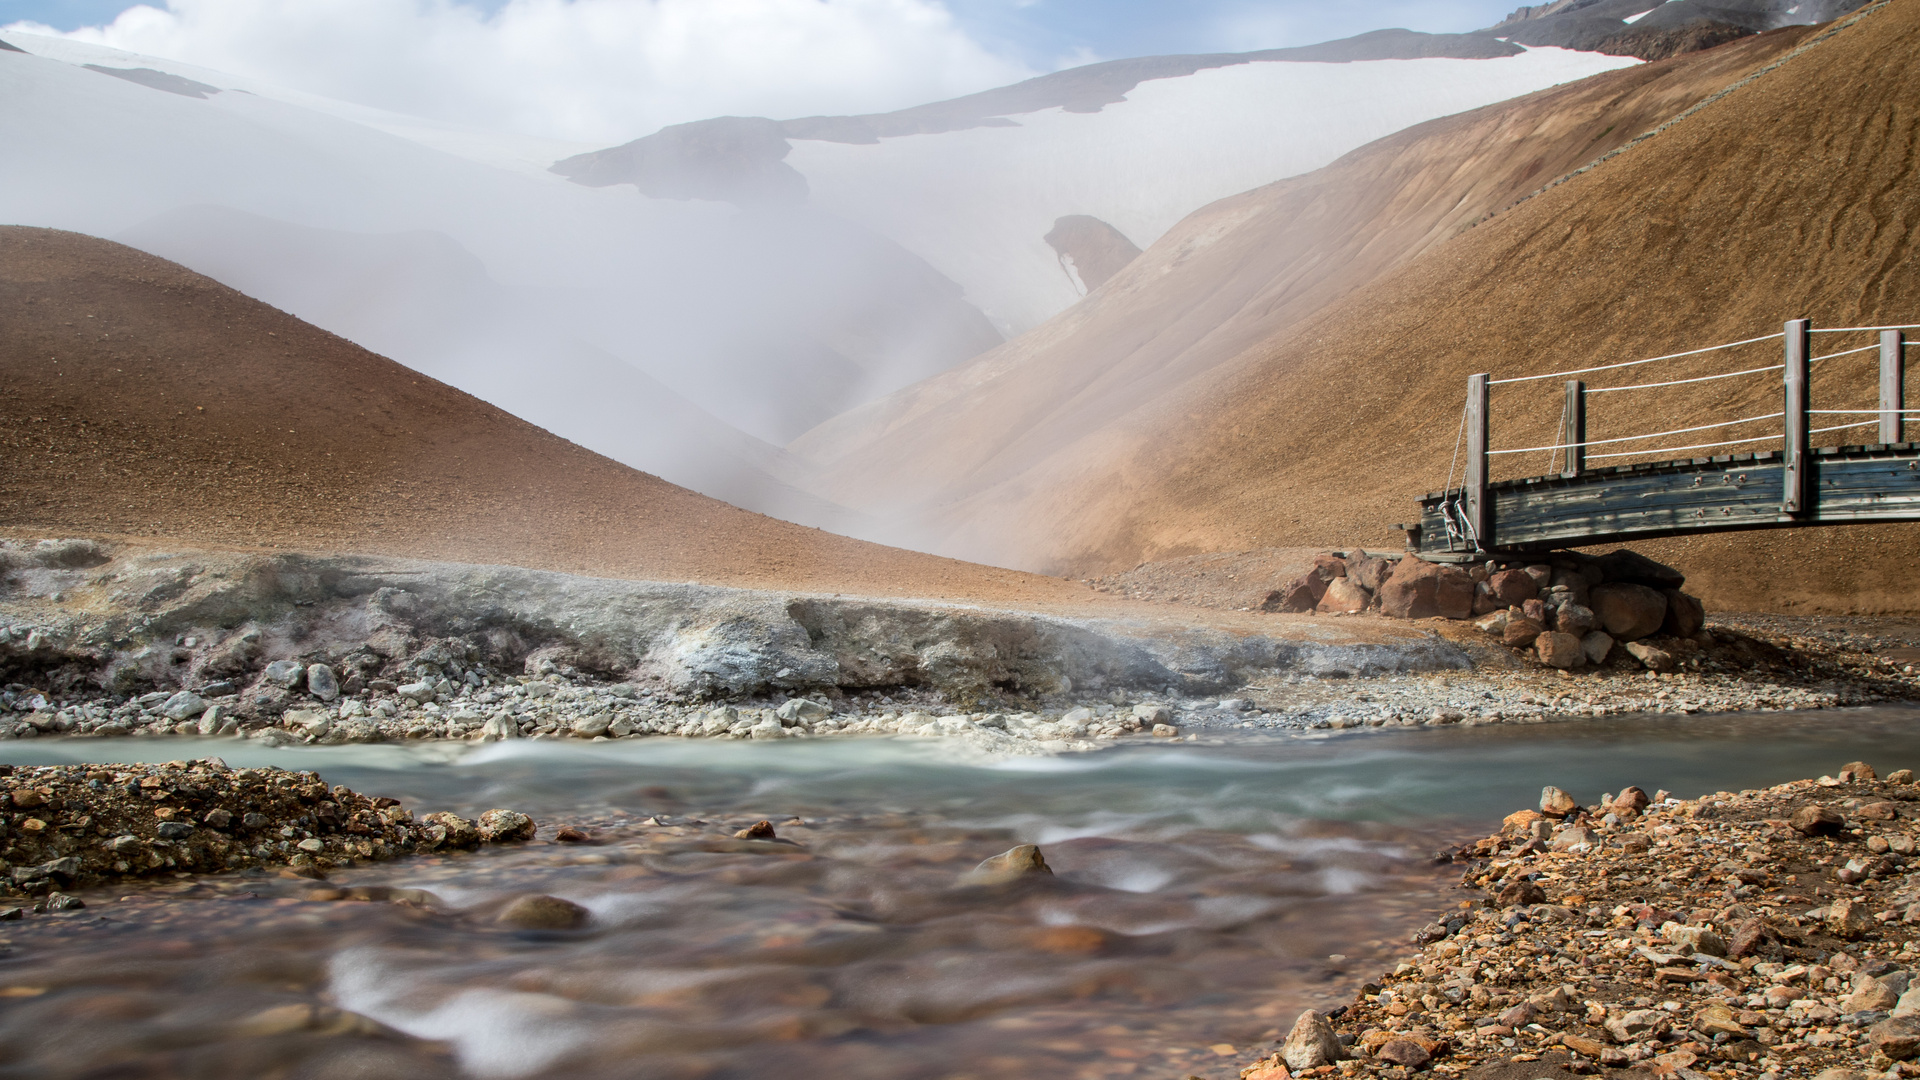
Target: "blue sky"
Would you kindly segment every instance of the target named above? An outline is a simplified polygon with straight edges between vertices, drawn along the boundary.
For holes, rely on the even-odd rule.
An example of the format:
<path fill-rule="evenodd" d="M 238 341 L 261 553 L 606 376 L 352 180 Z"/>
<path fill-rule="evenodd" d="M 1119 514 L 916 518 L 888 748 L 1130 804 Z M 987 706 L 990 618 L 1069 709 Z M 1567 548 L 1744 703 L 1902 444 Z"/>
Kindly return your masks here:
<path fill-rule="evenodd" d="M 1362 3 L 1345 0 L 974 0 L 947 0 L 946 5 L 970 35 L 987 47 L 1043 71 L 1076 57 L 1107 58 L 1180 52 L 1234 51 L 1314 43 L 1392 25 L 1433 32 L 1463 31 L 1491 25 L 1506 15 L 1519 0 L 1376 0 Z M 31 20 L 65 30 L 108 23 L 131 4 L 124 0 L 0 0 L 0 24 Z M 487 13 L 500 8 L 505 0 L 458 0 Z"/>

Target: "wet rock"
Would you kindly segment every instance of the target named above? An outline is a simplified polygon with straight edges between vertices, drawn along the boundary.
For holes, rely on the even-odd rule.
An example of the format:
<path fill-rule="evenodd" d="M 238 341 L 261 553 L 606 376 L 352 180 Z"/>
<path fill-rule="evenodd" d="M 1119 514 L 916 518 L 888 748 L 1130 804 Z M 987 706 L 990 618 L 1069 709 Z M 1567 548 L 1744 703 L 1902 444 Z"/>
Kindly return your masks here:
<path fill-rule="evenodd" d="M 1420 1044 L 1409 1039 L 1392 1039 L 1381 1045 L 1374 1056 L 1380 1060 L 1411 1069 L 1417 1069 L 1431 1061 L 1431 1056 Z"/>
<path fill-rule="evenodd" d="M 573 930 L 583 928 L 590 922 L 591 912 L 584 907 L 562 898 L 541 894 L 519 897 L 501 910 L 496 919 L 499 924 L 526 930 Z"/>
<path fill-rule="evenodd" d="M 737 831 L 733 834 L 736 839 L 772 840 L 777 839 L 776 830 L 770 821 L 762 820 Z"/>
<path fill-rule="evenodd" d="M 1315 609 L 1325 612 L 1357 613 L 1366 610 L 1372 600 L 1372 595 L 1351 579 L 1339 576 L 1328 583 Z"/>
<path fill-rule="evenodd" d="M 1160 738 L 1177 738 L 1180 734 L 1180 730 L 1176 725 L 1161 723 L 1157 723 L 1151 729 L 1151 735 Z"/>
<path fill-rule="evenodd" d="M 1284 1041 L 1280 1053 L 1287 1066 L 1295 1073 L 1333 1064 L 1347 1056 L 1331 1025 L 1323 1015 L 1312 1010 L 1301 1013 Z"/>
<path fill-rule="evenodd" d="M 449 812 L 438 812 L 424 815 L 421 822 L 434 846 L 465 848 L 477 845 L 481 840 L 474 822 Z"/>
<path fill-rule="evenodd" d="M 1502 643 L 1513 648 L 1527 648 L 1532 646 L 1537 639 L 1546 630 L 1540 621 L 1522 616 L 1509 618 L 1502 633 Z"/>
<path fill-rule="evenodd" d="M 1845 826 L 1845 819 L 1843 815 L 1827 807 L 1815 804 L 1807 804 L 1796 809 L 1789 819 L 1790 826 L 1801 834 L 1809 836 L 1829 836 L 1837 834 Z"/>
<path fill-rule="evenodd" d="M 1629 642 L 1658 633 L 1666 618 L 1668 598 L 1660 592 L 1644 585 L 1625 583 L 1610 583 L 1594 587 L 1590 592 L 1592 607 L 1600 622 L 1602 628 L 1618 640 Z"/>
<path fill-rule="evenodd" d="M 962 883 L 970 885 L 998 884 L 1018 879 L 1030 874 L 1053 874 L 1036 845 L 1019 845 L 1003 853 L 984 860 L 962 878 Z"/>
<path fill-rule="evenodd" d="M 1534 643 L 1535 652 L 1541 663 L 1553 668 L 1568 670 L 1585 663 L 1585 656 L 1581 639 L 1570 634 L 1558 632 L 1546 632 L 1538 635 Z"/>
<path fill-rule="evenodd" d="M 528 816 L 520 812 L 504 809 L 491 809 L 480 815 L 475 827 L 479 840 L 490 843 L 500 843 L 531 840 L 536 832 L 535 822 Z"/>
<path fill-rule="evenodd" d="M 1671 672 L 1675 667 L 1675 661 L 1671 652 L 1637 641 L 1629 641 L 1624 648 L 1648 670 L 1659 672 Z"/>
<path fill-rule="evenodd" d="M 1543 787 L 1539 802 L 1539 813 L 1554 817 L 1562 817 L 1577 810 L 1579 805 L 1573 797 L 1562 789 L 1549 785 Z"/>
<path fill-rule="evenodd" d="M 1144 703 L 1133 706 L 1132 713 L 1135 719 L 1146 725 L 1157 725 L 1170 723 L 1174 714 L 1171 708 L 1163 704 L 1151 704 Z"/>
<path fill-rule="evenodd" d="M 202 697 L 190 691 L 180 691 L 167 698 L 160 711 L 168 720 L 181 721 L 200 715 L 209 705 Z"/>
<path fill-rule="evenodd" d="M 308 691 L 323 702 L 332 702 L 340 696 L 340 686 L 336 675 L 332 668 L 324 664 L 313 664 L 306 669 L 306 680 Z"/>
<path fill-rule="evenodd" d="M 785 702 L 776 710 L 775 715 L 778 720 L 786 724 L 798 722 L 810 722 L 825 719 L 832 715 L 832 709 L 823 703 L 803 698 L 793 698 Z"/>
<path fill-rule="evenodd" d="M 305 681 L 306 669 L 296 661 L 281 660 L 269 663 L 264 669 L 263 678 L 269 684 L 291 690 L 299 688 Z"/>

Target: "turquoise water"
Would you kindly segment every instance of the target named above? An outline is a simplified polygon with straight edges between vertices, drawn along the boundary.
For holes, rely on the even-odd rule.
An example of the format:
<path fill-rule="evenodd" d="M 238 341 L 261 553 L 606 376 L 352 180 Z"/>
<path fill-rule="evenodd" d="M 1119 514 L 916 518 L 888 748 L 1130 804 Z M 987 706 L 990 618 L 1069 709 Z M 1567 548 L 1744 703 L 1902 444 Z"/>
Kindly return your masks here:
<path fill-rule="evenodd" d="M 971 760 L 936 742 L 881 740 L 760 743 L 680 741 L 278 749 L 214 740 L 40 740 L 0 744 L 0 760 L 21 764 L 222 756 L 229 764 L 315 769 L 329 782 L 403 799 L 415 812 L 516 807 L 546 825 L 577 824 L 597 839 L 369 865 L 336 872 L 328 885 L 423 888 L 439 899 L 428 908 L 307 899 L 314 882 L 258 875 L 160 882 L 88 894 L 86 911 L 7 924 L 0 994 L 0 1075 L 184 1075 L 799 1078 L 1234 1076 L 1245 1055 L 1286 1028 L 1300 1008 L 1342 999 L 1355 981 L 1400 957 L 1406 932 L 1454 897 L 1425 856 L 1440 844 L 1476 835 L 1553 783 L 1588 801 L 1630 783 L 1687 796 L 1817 775 L 1861 758 L 1884 770 L 1920 764 L 1920 709 L 1892 708 L 1710 718 L 1650 717 L 1544 725 L 1237 738 L 1224 744 L 1140 744 L 1056 759 Z M 585 931 L 529 934 L 493 921 L 504 902 L 531 891 L 568 897 L 594 912 Z M 966 868 L 1017 843 L 1039 843 L 1055 876 L 995 890 L 959 884 Z M 714 850 L 735 829 L 765 817 L 797 846 L 773 853 Z"/>

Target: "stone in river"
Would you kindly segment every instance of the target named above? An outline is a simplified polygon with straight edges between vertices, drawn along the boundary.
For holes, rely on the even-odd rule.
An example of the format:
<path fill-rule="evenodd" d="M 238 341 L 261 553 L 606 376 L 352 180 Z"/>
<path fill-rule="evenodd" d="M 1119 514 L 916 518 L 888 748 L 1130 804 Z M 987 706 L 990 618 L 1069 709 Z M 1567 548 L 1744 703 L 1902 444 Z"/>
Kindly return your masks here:
<path fill-rule="evenodd" d="M 1539 810 L 1543 814 L 1562 818 L 1578 809 L 1578 804 L 1571 795 L 1559 788 L 1549 785 L 1542 788 L 1539 804 Z"/>
<path fill-rule="evenodd" d="M 510 716 L 503 712 L 490 717 L 481 725 L 480 732 L 481 741 L 488 742 L 520 738 L 520 732 L 518 726 Z"/>
<path fill-rule="evenodd" d="M 435 846 L 470 847 L 478 843 L 480 838 L 474 823 L 449 812 L 437 812 L 424 815 L 420 821 L 426 828 L 429 839 L 435 842 Z"/>
<path fill-rule="evenodd" d="M 984 860 L 962 878 L 962 883 L 972 885 L 1005 883 L 1030 874 L 1053 874 L 1036 845 L 1020 845 L 1003 853 Z"/>
<path fill-rule="evenodd" d="M 1591 605 L 1604 629 L 1618 640 L 1631 641 L 1657 633 L 1665 621 L 1668 601 L 1661 592 L 1643 585 L 1623 583 L 1612 583 L 1594 587 L 1591 591 Z"/>
<path fill-rule="evenodd" d="M 335 701 L 340 695 L 340 685 L 335 672 L 326 664 L 313 664 L 307 668 L 306 679 L 309 692 L 324 702 Z"/>
<path fill-rule="evenodd" d="M 776 831 L 770 821 L 761 820 L 748 827 L 739 830 L 734 833 L 734 837 L 739 839 L 770 840 L 777 839 Z"/>
<path fill-rule="evenodd" d="M 1538 635 L 1534 642 L 1535 651 L 1541 663 L 1557 669 L 1568 670 L 1586 662 L 1581 639 L 1571 634 L 1549 631 Z"/>
<path fill-rule="evenodd" d="M 535 822 L 527 815 L 507 809 L 491 809 L 480 815 L 476 827 L 479 838 L 485 842 L 494 843 L 531 840 L 536 832 Z"/>
<path fill-rule="evenodd" d="M 1377 1059 L 1411 1069 L 1417 1069 L 1429 1061 L 1432 1057 L 1420 1044 L 1409 1039 L 1393 1039 L 1383 1044 L 1374 1054 Z"/>
<path fill-rule="evenodd" d="M 779 721 L 788 724 L 821 720 L 833 715 L 831 708 L 823 703 L 803 698 L 793 698 L 784 703 L 776 710 L 775 715 Z"/>
<path fill-rule="evenodd" d="M 1630 641 L 1625 647 L 1627 652 L 1642 663 L 1646 669 L 1658 672 L 1668 672 L 1673 670 L 1675 666 L 1673 655 L 1668 651 L 1637 641 Z"/>
<path fill-rule="evenodd" d="M 599 713 L 576 720 L 570 726 L 572 734 L 576 737 L 589 739 L 606 734 L 611 724 L 611 718 L 608 714 Z"/>
<path fill-rule="evenodd" d="M 1331 1025 L 1323 1015 L 1312 1010 L 1301 1013 L 1284 1041 L 1280 1053 L 1287 1066 L 1295 1073 L 1333 1064 L 1347 1056 Z"/>
<path fill-rule="evenodd" d="M 537 894 L 519 897 L 502 910 L 495 920 L 500 924 L 528 930 L 567 930 L 583 928 L 590 920 L 590 911 L 578 904 L 550 895 Z"/>
<path fill-rule="evenodd" d="M 263 677 L 266 682 L 289 689 L 295 689 L 305 681 L 306 668 L 296 661 L 288 660 L 270 662 L 264 670 Z"/>
<path fill-rule="evenodd" d="M 1582 647 L 1590 664 L 1599 664 L 1606 660 L 1615 643 L 1615 639 L 1603 630 L 1595 630 L 1582 638 Z"/>
<path fill-rule="evenodd" d="M 1895 1060 L 1905 1060 L 1920 1056 L 1920 1016 L 1896 1016 L 1873 1025 L 1868 1032 L 1868 1038 L 1876 1050 Z"/>
<path fill-rule="evenodd" d="M 199 715 L 207 709 L 207 702 L 197 694 L 184 690 L 174 694 L 165 701 L 161 708 L 162 715 L 173 721 L 182 721 Z"/>
<path fill-rule="evenodd" d="M 1807 836 L 1828 836 L 1836 834 L 1844 827 L 1845 819 L 1841 814 L 1824 806 L 1809 804 L 1797 808 L 1790 817 L 1789 824 L 1795 830 Z"/>
<path fill-rule="evenodd" d="M 1171 722 L 1173 716 L 1173 710 L 1165 704 L 1141 703 L 1133 706 L 1132 712 L 1134 717 L 1144 724 L 1151 725 Z"/>

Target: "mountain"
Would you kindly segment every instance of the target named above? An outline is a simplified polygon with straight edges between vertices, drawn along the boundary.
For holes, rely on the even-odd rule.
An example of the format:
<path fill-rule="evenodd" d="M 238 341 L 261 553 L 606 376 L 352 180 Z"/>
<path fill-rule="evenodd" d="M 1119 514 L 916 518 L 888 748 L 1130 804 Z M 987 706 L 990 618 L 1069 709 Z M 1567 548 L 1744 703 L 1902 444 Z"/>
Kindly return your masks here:
<path fill-rule="evenodd" d="M 1064 582 L 886 548 L 742 511 L 592 453 L 494 407 L 170 262 L 108 241 L 53 230 L 0 226 L 0 527 L 37 532 L 135 535 L 212 545 L 383 553 L 667 581 L 981 600 L 1040 600 L 1083 597 L 1086 591 Z"/>
<path fill-rule="evenodd" d="M 400 341 L 387 335 L 362 342 L 513 410 L 527 393 L 594 401 L 615 388 L 582 376 L 609 363 L 633 370 L 614 382 L 665 386 L 671 395 L 624 399 L 618 424 L 593 407 L 540 417 L 569 439 L 724 497 L 782 488 L 780 473 L 743 464 L 736 434 L 703 443 L 714 418 L 760 442 L 777 444 L 839 411 L 947 368 L 1002 340 L 956 285 L 893 241 L 810 206 L 742 211 L 717 203 L 634 198 L 631 192 L 594 192 L 545 171 L 554 159 L 582 147 L 461 132 L 238 80 L 218 73 L 54 38 L 10 35 L 17 50 L 0 54 L 0 142 L 1 220 L 111 236 L 166 239 L 165 251 L 254 296 L 290 287 L 312 294 L 353 288 L 353 281 L 327 277 L 341 260 L 305 264 L 300 238 L 326 231 L 330 250 L 358 244 L 357 262 L 378 263 L 405 237 L 436 233 L 438 245 L 485 272 L 487 304 L 510 308 L 525 359 L 503 386 L 500 349 L 474 357 L 415 351 L 412 343 L 441 340 L 447 327 L 421 322 Z M 677 431 L 688 444 L 666 457 L 648 456 L 627 434 L 635 426 Z M 364 331 L 336 309 L 304 312 L 348 336 Z M 250 246 L 232 250 L 234 214 L 287 227 L 244 229 Z M 595 356 L 585 368 L 553 357 Z M 796 513 L 792 501 L 756 505 Z"/>
<path fill-rule="evenodd" d="M 900 540 L 1004 564 L 1086 574 L 1199 552 L 1296 545 L 1387 544 L 1421 493 L 1443 486 L 1466 374 L 1546 372 L 1752 337 L 1801 314 L 1830 327 L 1920 316 L 1920 269 L 1912 256 L 1920 193 L 1911 183 L 1920 100 L 1911 79 L 1920 9 L 1887 2 L 1823 31 L 1790 28 L 1411 129 L 1314 173 L 1220 202 L 1189 218 L 1076 308 L 983 358 L 810 433 L 791 448 L 826 468 L 821 493 L 854 495 L 856 508 L 893 516 Z M 1888 560 L 1920 537 L 1911 527 L 1858 527 L 1666 541 L 1646 546 L 1685 567 L 1713 603 L 1910 610 L 1915 572 Z M 1709 411 L 1772 408 L 1764 380 L 1735 393 L 1671 392 L 1594 423 L 1678 426 Z M 1510 395 L 1496 421 L 1496 440 L 1550 440 L 1558 406 Z M 1763 580 L 1750 572 L 1757 559 L 1784 570 Z"/>
<path fill-rule="evenodd" d="M 1489 35 L 1430 35 L 1391 29 L 1315 46 L 1246 53 L 1132 58 L 1075 68 L 974 95 L 886 114 L 792 119 L 726 117 L 673 126 L 625 145 L 563 159 L 554 170 L 588 186 L 631 185 L 651 197 L 718 200 L 756 207 L 808 205 L 895 241 L 965 289 L 965 295 L 1004 335 L 1022 333 L 1076 302 L 1085 290 L 1046 239 L 1066 218 L 1092 218 L 1131 247 L 1148 245 L 1188 213 L 1218 198 L 1322 166 L 1351 149 L 1416 123 L 1636 63 L 1635 59 L 1554 48 L 1525 49 Z"/>

